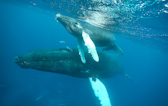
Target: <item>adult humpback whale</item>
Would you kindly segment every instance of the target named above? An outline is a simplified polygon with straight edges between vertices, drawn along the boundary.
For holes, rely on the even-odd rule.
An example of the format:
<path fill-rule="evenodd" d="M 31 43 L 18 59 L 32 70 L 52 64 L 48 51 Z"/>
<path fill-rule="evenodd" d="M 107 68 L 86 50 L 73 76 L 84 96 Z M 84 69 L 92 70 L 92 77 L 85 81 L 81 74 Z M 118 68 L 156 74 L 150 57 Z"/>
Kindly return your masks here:
<path fill-rule="evenodd" d="M 39 70 L 44 71 L 58 73 L 62 74 L 66 74 L 72 76 L 84 78 L 94 77 L 95 78 L 106 78 L 111 77 L 119 73 L 124 74 L 122 64 L 119 58 L 116 54 L 105 53 L 101 51 L 98 52 L 100 59 L 100 61 L 99 62 L 95 62 L 89 54 L 90 53 L 85 52 L 86 59 L 88 60 L 86 64 L 82 63 L 78 54 L 78 50 L 76 49 L 72 49 L 72 50 L 64 48 L 63 49 L 43 50 L 38 50 L 26 53 L 15 58 L 15 63 L 17 63 L 20 67 L 25 68 L 30 68 Z"/>
<path fill-rule="evenodd" d="M 127 76 L 123 71 L 123 67 L 118 55 L 114 54 L 110 54 L 105 52 L 99 51 L 98 52 L 100 58 L 100 62 L 95 62 L 90 55 L 86 52 L 85 51 L 87 62 L 86 64 L 82 63 L 78 54 L 78 50 L 76 49 L 71 49 L 73 50 L 67 49 L 56 49 L 52 50 L 38 50 L 26 53 L 15 58 L 15 63 L 17 63 L 20 67 L 25 68 L 30 68 L 39 70 L 44 71 L 56 73 L 64 74 L 76 77 L 87 78 L 89 78 L 89 80 L 96 96 L 97 96 L 100 101 L 101 106 L 111 106 L 111 103 L 106 89 L 102 82 L 98 79 L 101 78 L 105 78 L 112 77 L 117 74 L 122 74 L 126 76 Z"/>
<path fill-rule="evenodd" d="M 114 43 L 115 39 L 114 34 L 106 30 L 92 26 L 88 24 L 79 22 L 79 21 L 73 18 L 59 14 L 56 14 L 56 20 L 60 22 L 67 30 L 70 33 L 78 39 L 78 45 L 79 53 L 81 57 L 82 62 L 85 63 L 86 63 L 86 60 L 84 54 L 84 50 L 83 43 L 84 41 L 86 48 L 87 46 L 88 51 L 92 56 L 95 61 L 98 62 L 99 62 L 99 57 L 96 50 L 96 46 L 101 47 L 106 47 L 102 50 L 109 50 L 111 49 L 115 51 L 120 54 L 123 54 L 123 52 L 121 48 L 120 48 Z"/>

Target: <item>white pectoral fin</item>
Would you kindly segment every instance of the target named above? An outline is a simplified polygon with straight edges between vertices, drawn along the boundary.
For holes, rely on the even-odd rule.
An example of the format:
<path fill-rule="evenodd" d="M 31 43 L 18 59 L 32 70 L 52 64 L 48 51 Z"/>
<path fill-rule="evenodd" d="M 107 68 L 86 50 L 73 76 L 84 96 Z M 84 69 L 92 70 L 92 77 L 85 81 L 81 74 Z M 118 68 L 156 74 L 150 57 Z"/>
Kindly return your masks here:
<path fill-rule="evenodd" d="M 99 62 L 99 57 L 97 53 L 95 45 L 88 34 L 87 33 L 83 31 L 82 34 L 83 39 L 85 43 L 86 48 L 87 46 L 88 51 L 92 56 L 95 61 L 98 62 Z"/>
<path fill-rule="evenodd" d="M 79 52 L 79 54 L 81 58 L 81 61 L 84 63 L 86 63 L 86 61 L 84 53 L 84 48 L 81 41 L 78 40 L 78 47 L 77 45 Z"/>
<path fill-rule="evenodd" d="M 91 78 L 89 78 L 89 80 L 91 84 L 92 88 L 94 91 L 95 96 L 98 97 L 99 101 L 100 99 L 100 104 L 103 106 L 111 106 L 110 100 L 108 94 L 108 93 L 103 83 L 98 79 L 97 78 L 94 80 Z"/>

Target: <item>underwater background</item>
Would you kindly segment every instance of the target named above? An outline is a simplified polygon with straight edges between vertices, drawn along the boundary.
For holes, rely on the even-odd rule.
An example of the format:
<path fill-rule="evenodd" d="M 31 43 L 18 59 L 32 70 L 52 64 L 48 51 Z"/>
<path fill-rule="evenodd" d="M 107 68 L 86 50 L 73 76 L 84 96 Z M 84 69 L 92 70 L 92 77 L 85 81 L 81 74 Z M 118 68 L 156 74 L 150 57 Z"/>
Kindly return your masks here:
<path fill-rule="evenodd" d="M 88 79 L 76 78 L 70 76 L 38 71 L 31 69 L 22 69 L 14 63 L 15 56 L 34 50 L 43 49 L 64 48 L 68 47 L 72 48 L 76 48 L 77 44 L 76 38 L 69 34 L 63 26 L 55 20 L 55 14 L 58 13 L 64 14 L 89 23 L 92 25 L 109 30 L 116 33 L 116 44 L 122 48 L 124 52 L 124 56 L 120 56 L 125 66 L 125 71 L 137 84 L 132 83 L 121 74 L 111 78 L 101 80 L 107 88 L 113 106 L 168 106 L 168 29 L 168 4 L 166 0 L 134 0 L 136 1 L 130 0 L 1 0 L 0 3 L 0 106 L 100 106 L 99 100 L 95 97 Z M 64 41 L 67 43 L 62 43 L 59 41 Z M 112 51 L 107 51 L 112 53 Z"/>

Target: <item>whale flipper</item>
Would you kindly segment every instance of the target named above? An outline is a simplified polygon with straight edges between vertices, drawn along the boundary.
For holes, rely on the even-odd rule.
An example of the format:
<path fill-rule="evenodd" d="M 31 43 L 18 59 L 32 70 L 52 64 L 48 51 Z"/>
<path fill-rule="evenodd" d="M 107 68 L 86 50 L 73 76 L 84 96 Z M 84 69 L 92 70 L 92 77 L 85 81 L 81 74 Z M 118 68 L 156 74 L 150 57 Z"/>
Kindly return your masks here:
<path fill-rule="evenodd" d="M 78 42 L 78 47 L 77 45 L 78 48 L 80 57 L 82 62 L 85 63 L 86 63 L 86 61 L 84 53 L 84 48 L 82 43 L 79 39 Z"/>
<path fill-rule="evenodd" d="M 87 46 L 88 51 L 92 56 L 95 61 L 98 62 L 99 62 L 99 57 L 97 53 L 95 45 L 91 39 L 89 35 L 90 34 L 88 34 L 84 31 L 83 30 L 82 35 L 83 39 L 85 43 L 86 48 Z"/>
<path fill-rule="evenodd" d="M 113 44 L 109 46 L 103 48 L 103 52 L 105 50 L 113 50 L 122 55 L 124 54 L 123 50 L 118 46 L 115 44 Z"/>
<path fill-rule="evenodd" d="M 99 79 L 95 78 L 94 77 L 94 81 L 92 78 L 89 78 L 89 80 L 91 84 L 92 88 L 94 91 L 95 96 L 98 97 L 99 101 L 100 99 L 100 104 L 103 106 L 111 106 L 111 103 L 109 98 L 108 93 L 105 86 L 104 85 Z"/>

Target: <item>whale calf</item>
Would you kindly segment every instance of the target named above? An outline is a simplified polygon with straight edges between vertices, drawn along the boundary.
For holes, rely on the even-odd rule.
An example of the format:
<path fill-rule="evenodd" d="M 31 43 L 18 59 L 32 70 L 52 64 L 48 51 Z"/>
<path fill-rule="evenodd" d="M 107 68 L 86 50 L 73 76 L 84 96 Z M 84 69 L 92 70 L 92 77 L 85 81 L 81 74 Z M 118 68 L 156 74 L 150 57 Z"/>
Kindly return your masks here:
<path fill-rule="evenodd" d="M 100 56 L 100 60 L 99 62 L 95 62 L 92 58 L 92 56 L 87 52 L 85 52 L 85 56 L 88 62 L 84 64 L 80 59 L 80 57 L 78 54 L 78 50 L 76 49 L 71 49 L 63 48 L 61 49 L 41 50 L 37 50 L 30 52 L 25 53 L 21 55 L 15 57 L 15 63 L 19 65 L 21 68 L 28 69 L 34 69 L 42 71 L 51 72 L 56 73 L 69 75 L 75 77 L 84 78 L 88 78 L 95 95 L 99 100 L 101 105 L 104 106 L 112 106 L 106 88 L 102 82 L 98 79 L 112 77 L 118 74 L 122 74 L 126 76 L 126 77 L 130 79 L 128 75 L 124 74 L 122 62 L 120 60 L 118 55 L 116 54 L 111 54 L 107 52 L 99 51 L 98 52 L 99 58 Z"/>
<path fill-rule="evenodd" d="M 67 30 L 70 33 L 78 39 L 78 45 L 79 53 L 81 57 L 82 62 L 85 63 L 86 63 L 85 55 L 84 53 L 84 49 L 83 42 L 87 48 L 89 53 L 92 55 L 93 59 L 97 62 L 99 62 L 99 57 L 97 53 L 96 47 L 104 47 L 103 50 L 111 50 L 111 49 L 115 51 L 120 54 L 123 54 L 123 52 L 121 48 L 117 46 L 114 42 L 115 42 L 115 38 L 114 34 L 109 31 L 99 28 L 93 26 L 87 23 L 83 23 L 73 18 L 59 14 L 56 14 L 56 20 L 60 22 Z"/>

